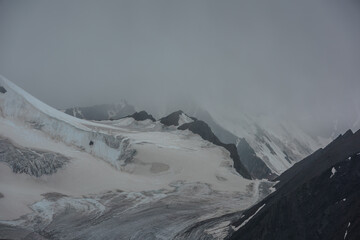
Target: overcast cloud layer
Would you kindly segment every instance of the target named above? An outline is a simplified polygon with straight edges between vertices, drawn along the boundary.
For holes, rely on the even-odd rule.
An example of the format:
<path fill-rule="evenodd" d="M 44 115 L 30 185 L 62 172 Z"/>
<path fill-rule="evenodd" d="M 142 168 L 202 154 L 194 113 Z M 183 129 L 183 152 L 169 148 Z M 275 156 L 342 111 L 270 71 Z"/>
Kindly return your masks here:
<path fill-rule="evenodd" d="M 175 103 L 193 102 L 206 108 L 226 114 L 240 114 L 248 111 L 270 114 L 279 119 L 285 117 L 312 128 L 331 125 L 337 120 L 344 128 L 351 127 L 360 116 L 360 5 L 357 1 L 300 0 L 296 1 L 277 0 L 273 1 L 156 1 L 7 1 L 1 0 L 0 5 L 0 73 L 46 103 L 57 108 L 63 108 L 78 105 L 84 106 L 118 101 L 123 98 L 140 109 L 176 110 Z"/>

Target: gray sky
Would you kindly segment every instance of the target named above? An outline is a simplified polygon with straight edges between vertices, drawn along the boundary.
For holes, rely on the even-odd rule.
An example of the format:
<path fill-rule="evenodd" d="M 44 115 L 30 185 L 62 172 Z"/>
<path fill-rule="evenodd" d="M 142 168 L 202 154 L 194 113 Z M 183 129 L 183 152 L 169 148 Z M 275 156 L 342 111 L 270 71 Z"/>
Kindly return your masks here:
<path fill-rule="evenodd" d="M 286 117 L 308 127 L 330 126 L 336 120 L 345 128 L 350 127 L 360 115 L 360 5 L 358 1 L 306 0 L 289 1 L 285 0 L 211 1 L 157 1 L 76 1 L 0 0 L 0 73 L 46 103 L 57 108 L 63 108 L 76 105 L 87 105 L 116 102 L 123 97 L 139 109 L 162 109 L 175 108 L 175 103 L 192 101 L 200 106 L 227 114 L 240 114 L 246 112 L 267 113 L 279 118 Z"/>

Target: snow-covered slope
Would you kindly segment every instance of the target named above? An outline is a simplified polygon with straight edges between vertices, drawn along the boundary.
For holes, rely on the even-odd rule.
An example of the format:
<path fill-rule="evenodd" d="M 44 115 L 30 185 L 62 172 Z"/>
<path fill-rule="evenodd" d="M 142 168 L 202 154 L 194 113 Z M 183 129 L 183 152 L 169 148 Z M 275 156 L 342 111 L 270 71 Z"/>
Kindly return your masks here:
<path fill-rule="evenodd" d="M 4 78 L 0 78 L 0 85 L 8 91 L 0 95 L 0 113 L 3 118 L 12 121 L 16 121 L 31 128 L 35 128 L 47 134 L 52 138 L 81 149 L 97 157 L 104 159 L 118 169 L 130 158 L 135 154 L 134 150 L 129 147 L 129 138 L 120 135 L 116 136 L 110 134 L 112 129 L 110 127 L 99 124 L 93 123 L 75 118 L 54 109 L 33 97 L 14 84 Z"/>
<path fill-rule="evenodd" d="M 159 120 L 164 126 L 180 126 L 194 121 L 191 116 L 198 118 L 208 123 L 216 136 L 225 143 L 233 143 L 237 145 L 239 155 L 242 162 L 254 178 L 262 179 L 263 178 L 271 179 L 279 175 L 293 165 L 318 149 L 324 146 L 332 140 L 316 136 L 312 136 L 304 131 L 295 124 L 284 120 L 282 122 L 274 121 L 270 118 L 266 116 L 257 117 L 248 115 L 244 113 L 237 117 L 231 116 L 218 115 L 214 113 L 211 115 L 207 112 L 199 108 L 189 109 L 186 111 L 190 116 L 182 111 L 176 111 Z M 105 117 L 97 120 L 104 120 L 109 118 Z M 108 108 L 103 106 L 105 110 Z"/>
<path fill-rule="evenodd" d="M 332 139 L 325 139 L 321 137 L 315 137 L 311 136 L 294 123 L 284 120 L 280 122 L 273 119 L 269 116 L 255 116 L 244 113 L 236 113 L 229 115 L 219 114 L 219 112 L 213 111 L 208 112 L 199 107 L 191 107 L 185 111 L 195 117 L 208 123 L 220 140 L 226 143 L 236 143 L 241 160 L 245 165 L 250 173 L 257 178 L 271 178 L 273 174 L 279 175 L 293 165 L 318 149 L 329 143 Z M 264 167 L 260 161 L 266 164 Z M 257 155 L 252 157 L 253 152 Z M 252 159 L 247 159 L 250 155 Z M 274 173 L 269 176 L 269 172 Z M 247 149 L 245 151 L 240 149 Z"/>
<path fill-rule="evenodd" d="M 265 116 L 257 117 L 251 117 L 244 114 L 236 118 L 231 118 L 228 116 L 214 116 L 217 122 L 221 122 L 221 126 L 228 130 L 240 138 L 244 138 L 254 150 L 257 156 L 262 159 L 267 166 L 272 170 L 272 172 L 278 175 L 280 174 L 292 166 L 296 162 L 301 160 L 315 151 L 330 142 L 330 139 L 314 138 L 305 133 L 303 130 L 293 123 L 285 121 L 281 122 L 274 121 L 270 118 Z"/>
<path fill-rule="evenodd" d="M 228 151 L 207 141 L 187 130 L 183 131 L 172 128 L 163 129 L 159 123 L 148 120 L 142 121 L 126 118 L 115 121 L 93 122 L 75 118 L 52 108 L 33 97 L 1 76 L 0 84 L 5 90 L 0 93 L 0 127 L 1 153 L 8 152 L 0 158 L 0 221 L 0 233 L 7 233 L 11 236 L 22 233 L 44 234 L 54 228 L 59 238 L 63 234 L 76 234 L 80 238 L 87 239 L 96 236 L 110 239 L 120 235 L 127 239 L 137 229 L 140 239 L 150 232 L 155 236 L 160 229 L 165 230 L 159 236 L 165 240 L 194 223 L 201 216 L 202 220 L 248 207 L 258 201 L 263 195 L 265 181 L 254 181 L 246 180 L 235 171 Z M 102 229 L 93 226 L 109 227 L 107 220 L 109 215 L 117 221 L 126 221 L 128 233 L 121 228 L 104 233 Z M 20 164 L 27 160 L 25 156 L 33 156 L 31 171 L 21 171 L 30 164 Z M 159 212 L 150 215 L 159 217 L 157 221 L 147 215 L 147 209 L 153 209 L 155 203 Z M 169 215 L 174 219 L 171 224 L 166 224 Z M 67 215 L 68 208 L 73 209 L 74 215 Z M 72 227 L 81 225 L 83 231 Z M 24 216 L 16 221 L 7 220 Z M 37 171 L 44 166 L 47 171 Z M 64 164 L 58 164 L 63 158 Z M 9 161 L 8 156 L 14 157 Z M 13 226 L 14 232 L 10 231 Z"/>

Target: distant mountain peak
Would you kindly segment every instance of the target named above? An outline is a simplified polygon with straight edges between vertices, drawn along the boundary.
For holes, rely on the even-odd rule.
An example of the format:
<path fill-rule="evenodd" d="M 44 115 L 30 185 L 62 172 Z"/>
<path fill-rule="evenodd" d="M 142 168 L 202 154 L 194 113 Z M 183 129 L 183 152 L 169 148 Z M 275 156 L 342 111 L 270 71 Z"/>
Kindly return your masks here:
<path fill-rule="evenodd" d="M 154 122 L 157 120 L 152 116 L 153 115 L 147 113 L 147 112 L 143 110 L 144 111 L 136 112 L 133 114 L 126 117 L 130 117 L 136 120 L 137 121 L 143 121 L 148 119 Z"/>
<path fill-rule="evenodd" d="M 178 110 L 178 111 L 172 113 L 167 116 L 160 119 L 160 123 L 167 126 L 180 126 L 186 123 L 188 123 L 192 122 L 196 119 L 185 114 L 182 110 Z"/>

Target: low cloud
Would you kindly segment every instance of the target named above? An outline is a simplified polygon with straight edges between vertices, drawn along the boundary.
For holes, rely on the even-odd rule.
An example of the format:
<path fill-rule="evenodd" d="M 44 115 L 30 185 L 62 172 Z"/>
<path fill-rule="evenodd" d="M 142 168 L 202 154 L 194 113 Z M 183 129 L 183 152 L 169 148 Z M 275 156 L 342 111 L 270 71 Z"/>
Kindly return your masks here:
<path fill-rule="evenodd" d="M 10 1 L 2 0 L 0 6 L 0 73 L 43 101 L 57 108 L 115 102 L 125 98 L 138 108 L 167 113 L 190 102 L 224 114 L 240 114 L 244 112 L 273 115 L 275 119 L 287 118 L 315 131 L 331 128 L 335 125 L 345 129 L 350 127 L 357 128 L 356 121 L 360 122 L 360 29 L 358 25 L 360 18 L 360 5 L 355 1 L 287 1 L 283 0 L 269 1 L 82 1 Z"/>

